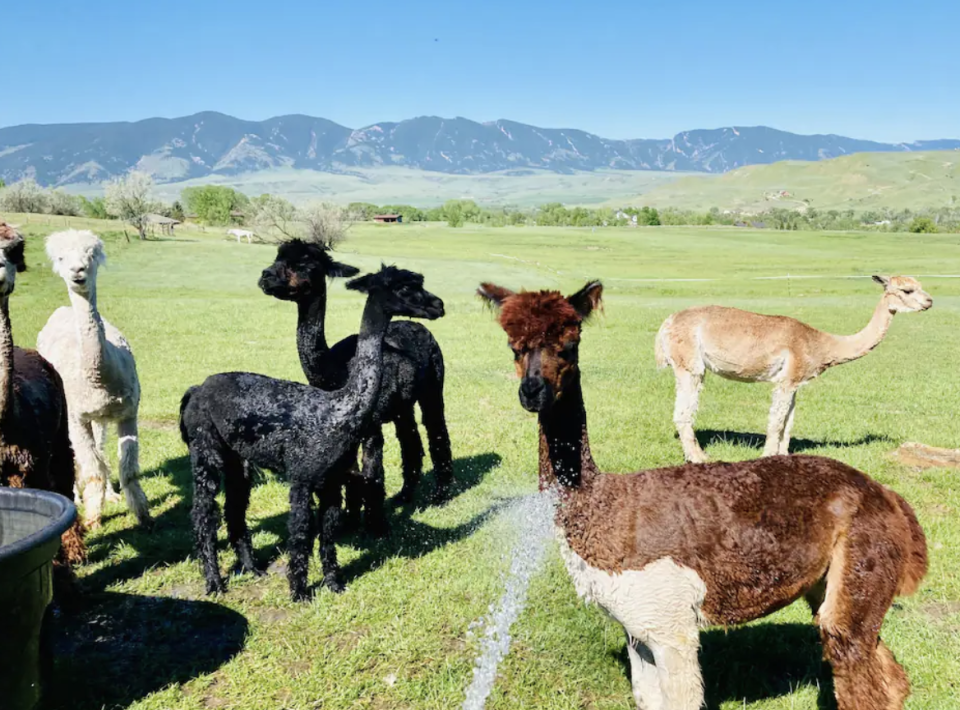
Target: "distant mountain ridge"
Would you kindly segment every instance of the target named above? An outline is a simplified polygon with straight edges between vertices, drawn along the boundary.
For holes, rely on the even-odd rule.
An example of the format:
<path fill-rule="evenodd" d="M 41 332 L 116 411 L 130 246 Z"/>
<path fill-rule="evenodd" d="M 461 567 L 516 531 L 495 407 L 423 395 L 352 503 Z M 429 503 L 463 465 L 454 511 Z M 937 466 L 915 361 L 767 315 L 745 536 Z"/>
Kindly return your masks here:
<path fill-rule="evenodd" d="M 610 140 L 577 129 L 546 129 L 507 120 L 481 123 L 464 118 L 421 117 L 399 122 L 378 123 L 354 130 L 328 120 L 301 115 L 280 116 L 262 121 L 247 121 L 211 111 L 174 119 L 154 118 L 136 122 L 13 126 L 0 129 L 0 177 L 9 183 L 29 176 L 46 186 L 101 182 L 135 168 L 150 172 L 158 182 L 170 182 L 216 175 L 230 175 L 286 167 L 335 173 L 380 166 L 399 166 L 452 174 L 481 174 L 501 171 L 539 169 L 563 173 L 604 169 L 682 171 L 721 173 L 743 166 L 790 160 L 815 161 L 853 153 L 934 150 L 960 150 L 960 139 L 888 144 L 830 135 L 800 135 L 765 127 L 735 127 L 681 132 L 671 139 Z"/>

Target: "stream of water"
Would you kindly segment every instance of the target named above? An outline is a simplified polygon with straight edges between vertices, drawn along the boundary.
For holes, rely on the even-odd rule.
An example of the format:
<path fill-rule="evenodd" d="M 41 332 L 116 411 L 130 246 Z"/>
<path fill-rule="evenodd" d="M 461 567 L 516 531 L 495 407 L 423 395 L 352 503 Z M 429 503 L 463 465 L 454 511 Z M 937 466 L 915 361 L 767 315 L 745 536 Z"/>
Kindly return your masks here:
<path fill-rule="evenodd" d="M 497 604 L 490 606 L 488 615 L 471 624 L 471 631 L 480 638 L 480 652 L 475 664 L 472 682 L 467 691 L 461 710 L 483 710 L 495 682 L 499 665 L 509 651 L 511 643 L 510 629 L 526 605 L 527 594 L 532 577 L 542 567 L 546 551 L 554 533 L 555 493 L 542 492 L 522 498 L 505 512 L 508 527 L 516 533 L 515 541 L 510 552 L 510 566 L 505 578 L 504 590 Z"/>

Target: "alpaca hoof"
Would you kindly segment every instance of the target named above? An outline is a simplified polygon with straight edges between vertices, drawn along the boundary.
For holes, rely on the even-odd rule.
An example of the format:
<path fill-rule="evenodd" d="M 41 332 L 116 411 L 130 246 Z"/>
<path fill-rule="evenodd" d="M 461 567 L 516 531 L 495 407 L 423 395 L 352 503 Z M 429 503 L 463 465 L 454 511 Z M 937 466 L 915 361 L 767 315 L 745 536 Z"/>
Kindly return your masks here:
<path fill-rule="evenodd" d="M 238 562 L 232 567 L 231 572 L 233 575 L 237 576 L 249 573 L 255 577 L 260 578 L 264 577 L 268 574 L 255 566 L 247 565 Z"/>
<path fill-rule="evenodd" d="M 84 518 L 83 525 L 86 531 L 98 530 L 102 525 L 101 517 L 96 517 L 94 518 Z"/>
<path fill-rule="evenodd" d="M 210 596 L 222 594 L 226 593 L 226 585 L 222 579 L 218 580 L 206 580 L 206 594 Z"/>
<path fill-rule="evenodd" d="M 155 527 L 155 521 L 149 514 L 145 514 L 144 516 L 138 517 L 137 522 L 138 527 L 142 530 L 147 531 L 153 530 Z"/>
<path fill-rule="evenodd" d="M 340 594 L 346 591 L 346 586 L 337 578 L 333 576 L 324 577 L 323 586 L 327 587 L 332 593 Z"/>
<path fill-rule="evenodd" d="M 349 533 L 358 531 L 361 527 L 361 516 L 358 512 L 352 511 L 348 511 L 345 515 L 341 517 L 341 531 Z"/>
<path fill-rule="evenodd" d="M 409 485 L 405 484 L 404 485 L 395 497 L 396 502 L 403 504 L 409 504 L 414 500 L 416 489 L 416 484 Z"/>
<path fill-rule="evenodd" d="M 304 602 L 312 600 L 312 595 L 310 591 L 305 588 L 300 589 L 291 589 L 291 598 L 293 602 Z"/>
<path fill-rule="evenodd" d="M 110 503 L 120 503 L 123 499 L 120 493 L 114 489 L 113 489 L 112 485 L 107 487 L 107 490 L 105 496 L 105 500 Z"/>

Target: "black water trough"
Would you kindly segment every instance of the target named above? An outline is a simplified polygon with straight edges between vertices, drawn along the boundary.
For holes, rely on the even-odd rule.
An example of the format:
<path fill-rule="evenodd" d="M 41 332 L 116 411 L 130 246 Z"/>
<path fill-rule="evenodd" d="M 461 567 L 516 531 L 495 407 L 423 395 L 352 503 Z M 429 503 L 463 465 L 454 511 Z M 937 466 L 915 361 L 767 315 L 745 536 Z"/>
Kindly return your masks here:
<path fill-rule="evenodd" d="M 73 503 L 64 497 L 54 493 L 29 489 L 0 488 L 0 706 L 5 710 L 32 710 L 39 701 L 41 693 L 41 650 L 43 625 L 52 596 L 52 562 L 59 548 L 62 534 L 74 522 L 76 509 Z"/>

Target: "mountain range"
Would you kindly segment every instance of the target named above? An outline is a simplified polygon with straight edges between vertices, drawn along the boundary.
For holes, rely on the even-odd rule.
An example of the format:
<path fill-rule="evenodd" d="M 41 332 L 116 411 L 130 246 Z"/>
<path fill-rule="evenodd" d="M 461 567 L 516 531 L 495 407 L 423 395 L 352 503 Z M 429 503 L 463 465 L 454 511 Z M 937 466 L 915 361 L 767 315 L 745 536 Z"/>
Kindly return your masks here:
<path fill-rule="evenodd" d="M 960 150 L 960 140 L 935 140 L 890 144 L 830 135 L 800 135 L 765 127 L 733 127 L 685 131 L 669 139 L 610 140 L 576 129 L 546 129 L 507 120 L 480 123 L 464 118 L 419 117 L 399 122 L 384 122 L 353 130 L 328 120 L 299 114 L 251 122 L 212 111 L 179 118 L 155 118 L 134 122 L 34 125 L 0 128 L 0 178 L 9 183 L 29 176 L 46 186 L 102 182 L 134 168 L 150 172 L 159 183 L 217 176 L 227 176 L 278 168 L 291 168 L 349 174 L 353 169 L 393 166 L 464 175 L 511 171 L 523 174 L 533 169 L 564 173 L 610 169 L 722 173 L 742 166 L 790 160 L 816 161 L 860 152 L 886 152 Z"/>

